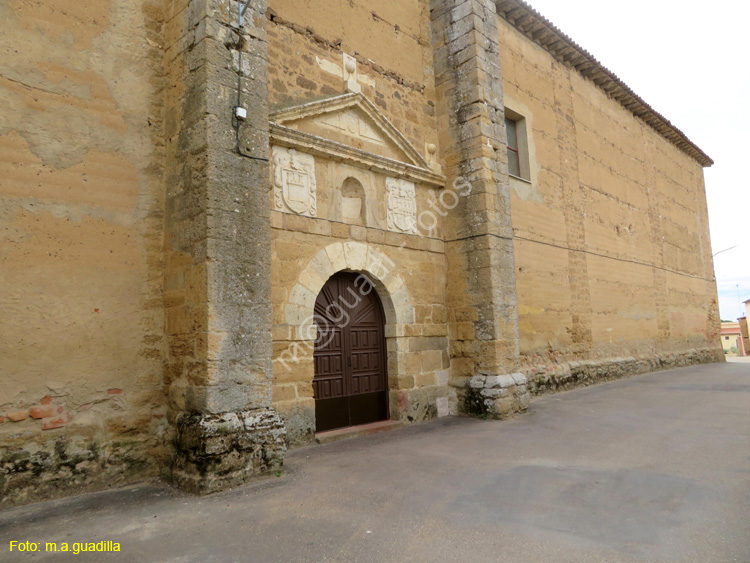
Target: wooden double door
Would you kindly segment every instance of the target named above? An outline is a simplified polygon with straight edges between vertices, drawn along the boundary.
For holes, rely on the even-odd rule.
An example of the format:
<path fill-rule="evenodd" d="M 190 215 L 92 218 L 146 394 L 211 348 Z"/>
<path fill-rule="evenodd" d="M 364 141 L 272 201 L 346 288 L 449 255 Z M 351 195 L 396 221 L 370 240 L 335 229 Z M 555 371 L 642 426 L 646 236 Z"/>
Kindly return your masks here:
<path fill-rule="evenodd" d="M 318 296 L 315 305 L 315 321 L 317 328 L 317 337 L 314 355 L 314 376 L 313 385 L 316 414 L 316 431 L 321 431 L 369 423 L 388 419 L 387 357 L 385 344 L 383 308 L 379 298 L 367 279 L 358 273 L 342 272 L 329 279 Z"/>

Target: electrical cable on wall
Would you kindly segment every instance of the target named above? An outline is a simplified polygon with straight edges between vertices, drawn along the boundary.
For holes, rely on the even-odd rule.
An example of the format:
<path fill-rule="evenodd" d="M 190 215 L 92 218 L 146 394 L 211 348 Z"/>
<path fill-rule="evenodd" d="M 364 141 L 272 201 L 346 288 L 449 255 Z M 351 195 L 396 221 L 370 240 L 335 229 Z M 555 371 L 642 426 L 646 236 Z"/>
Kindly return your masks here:
<path fill-rule="evenodd" d="M 246 120 L 247 116 L 247 109 L 242 106 L 241 99 L 243 71 L 242 46 L 244 41 L 241 34 L 245 19 L 245 14 L 249 6 L 251 0 L 245 0 L 245 2 L 238 2 L 238 22 L 240 38 L 238 42 L 238 75 L 237 96 L 236 105 L 232 114 L 232 124 L 236 131 L 236 147 L 239 154 L 245 157 L 257 160 L 268 161 L 266 157 L 257 157 L 243 153 L 241 149 L 240 134 L 240 130 L 241 122 Z"/>

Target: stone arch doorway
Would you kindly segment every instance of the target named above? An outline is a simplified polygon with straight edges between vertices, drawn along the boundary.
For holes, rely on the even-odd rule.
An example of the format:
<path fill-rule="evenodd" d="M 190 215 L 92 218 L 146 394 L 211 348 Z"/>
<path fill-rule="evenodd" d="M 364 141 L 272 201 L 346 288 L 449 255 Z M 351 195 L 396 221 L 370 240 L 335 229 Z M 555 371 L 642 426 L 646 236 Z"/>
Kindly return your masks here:
<path fill-rule="evenodd" d="M 322 288 L 315 302 L 314 319 L 317 334 L 314 352 L 314 367 L 313 390 L 315 405 L 316 431 L 322 431 L 364 424 L 389 419 L 386 339 L 385 335 L 385 312 L 372 282 L 366 275 L 353 272 L 339 272 L 331 277 Z"/>

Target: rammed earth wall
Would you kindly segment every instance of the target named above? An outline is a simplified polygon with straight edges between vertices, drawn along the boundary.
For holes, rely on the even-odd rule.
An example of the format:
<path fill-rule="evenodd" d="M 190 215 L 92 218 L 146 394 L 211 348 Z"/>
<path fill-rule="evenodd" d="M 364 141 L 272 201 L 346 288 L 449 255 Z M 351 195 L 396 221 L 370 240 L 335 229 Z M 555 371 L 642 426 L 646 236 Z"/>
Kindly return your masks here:
<path fill-rule="evenodd" d="M 710 246 L 702 165 L 662 136 L 581 74 L 532 41 L 502 17 L 497 17 L 505 104 L 525 117 L 530 142 L 531 182 L 511 178 L 514 248 L 518 294 L 521 371 L 532 377 L 535 372 L 569 374 L 562 387 L 569 388 L 574 381 L 586 382 L 692 362 L 720 360 L 718 307 Z M 643 362 L 623 362 L 623 358 L 643 358 Z M 555 383 L 540 388 L 556 388 Z"/>
<path fill-rule="evenodd" d="M 172 428 L 166 419 L 167 407 L 163 384 L 163 358 L 166 347 L 163 293 L 163 232 L 164 106 L 163 91 L 164 25 L 170 18 L 162 2 L 61 1 L 52 3 L 1 2 L 2 33 L 0 37 L 0 224 L 0 285 L 2 289 L 0 327 L 0 506 L 157 476 L 169 463 Z"/>

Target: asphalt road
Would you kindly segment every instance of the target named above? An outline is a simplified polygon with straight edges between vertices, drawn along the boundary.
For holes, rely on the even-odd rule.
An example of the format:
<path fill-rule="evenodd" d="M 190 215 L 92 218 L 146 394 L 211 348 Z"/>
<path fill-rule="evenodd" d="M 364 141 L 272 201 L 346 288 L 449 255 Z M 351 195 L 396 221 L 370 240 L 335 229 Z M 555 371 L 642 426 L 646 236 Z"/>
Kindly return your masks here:
<path fill-rule="evenodd" d="M 186 496 L 161 485 L 142 485 L 0 512 L 0 561 L 136 561 L 140 562 L 321 561 L 631 561 L 750 562 L 750 363 L 738 362 L 680 369 L 641 376 L 533 400 L 528 414 L 503 422 L 448 418 L 353 440 L 295 450 L 288 455 L 286 475 L 205 498 Z M 9 553 L 10 540 L 42 542 L 120 542 L 121 554 Z"/>

